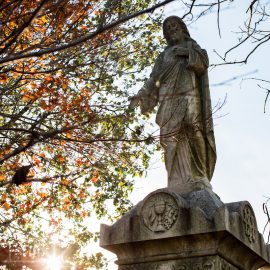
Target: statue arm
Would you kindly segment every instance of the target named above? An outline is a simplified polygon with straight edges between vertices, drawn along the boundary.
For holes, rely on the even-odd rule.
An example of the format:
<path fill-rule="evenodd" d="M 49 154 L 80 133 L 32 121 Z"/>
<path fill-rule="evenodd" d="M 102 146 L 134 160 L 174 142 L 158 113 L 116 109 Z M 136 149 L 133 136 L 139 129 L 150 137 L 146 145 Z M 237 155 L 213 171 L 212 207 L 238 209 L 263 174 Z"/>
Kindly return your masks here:
<path fill-rule="evenodd" d="M 158 102 L 158 91 L 160 86 L 159 75 L 158 76 L 161 66 L 162 58 L 162 54 L 157 58 L 153 69 L 149 79 L 146 81 L 144 85 L 135 96 L 131 98 L 131 104 L 130 102 L 131 107 L 135 107 L 136 105 L 140 105 L 140 107 L 142 114 L 146 114 L 151 112 L 157 104 Z"/>
<path fill-rule="evenodd" d="M 146 114 L 151 112 L 157 104 L 158 102 L 158 90 L 155 84 L 155 79 L 151 76 L 145 83 L 144 85 L 139 91 L 137 95 L 137 96 L 139 100 L 140 107 L 142 114 Z"/>
<path fill-rule="evenodd" d="M 198 75 L 200 76 L 201 75 L 206 71 L 209 65 L 208 55 L 207 54 L 206 50 L 200 48 L 200 47 L 197 43 L 190 41 L 188 43 L 189 52 L 189 56 L 188 63 L 187 67 L 192 70 Z"/>

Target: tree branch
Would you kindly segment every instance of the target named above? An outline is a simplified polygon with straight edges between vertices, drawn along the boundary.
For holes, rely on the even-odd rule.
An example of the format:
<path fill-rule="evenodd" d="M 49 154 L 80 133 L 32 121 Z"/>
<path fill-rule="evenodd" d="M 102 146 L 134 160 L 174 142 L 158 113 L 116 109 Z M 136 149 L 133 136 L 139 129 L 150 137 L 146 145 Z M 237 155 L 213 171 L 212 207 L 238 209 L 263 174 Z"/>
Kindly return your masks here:
<path fill-rule="evenodd" d="M 19 36 L 24 30 L 26 28 L 29 26 L 38 13 L 43 6 L 48 0 L 43 0 L 32 14 L 29 19 L 25 22 L 17 29 L 16 30 L 14 35 L 12 39 L 11 37 L 11 40 L 5 44 L 5 46 L 0 52 L 1 53 L 5 52 L 7 48 L 8 48 L 16 41 Z M 8 37 L 7 39 L 9 39 Z"/>
<path fill-rule="evenodd" d="M 0 60 L 0 64 L 1 64 L 17 60 L 22 59 L 41 56 L 45 54 L 49 54 L 55 52 L 64 50 L 78 45 L 91 39 L 92 39 L 108 30 L 109 30 L 121 24 L 139 16 L 144 14 L 153 12 L 158 8 L 163 6 L 171 2 L 176 1 L 174 0 L 166 0 L 156 5 L 155 5 L 150 8 L 128 15 L 113 22 L 101 27 L 95 31 L 91 33 L 81 37 L 66 44 L 63 44 L 59 46 L 56 46 L 44 49 L 37 52 L 32 52 L 25 54 L 17 53 L 11 56 L 5 57 L 1 59 Z"/>

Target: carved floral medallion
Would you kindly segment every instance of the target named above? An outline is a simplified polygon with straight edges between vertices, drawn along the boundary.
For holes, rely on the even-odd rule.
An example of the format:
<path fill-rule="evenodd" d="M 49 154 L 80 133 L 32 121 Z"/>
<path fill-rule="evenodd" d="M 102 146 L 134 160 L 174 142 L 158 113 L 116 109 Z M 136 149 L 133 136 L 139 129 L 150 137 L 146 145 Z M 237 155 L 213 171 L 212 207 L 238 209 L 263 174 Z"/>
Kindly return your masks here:
<path fill-rule="evenodd" d="M 173 196 L 169 195 L 171 194 L 160 192 L 162 193 L 156 193 L 150 196 L 145 202 L 142 209 L 142 216 L 145 226 L 149 229 L 154 232 L 163 232 L 171 228 L 175 222 L 178 216 L 178 206 Z"/>
<path fill-rule="evenodd" d="M 256 220 L 252 209 L 249 205 L 245 205 L 245 206 L 243 209 L 243 219 L 245 227 L 245 234 L 247 237 L 250 243 L 254 242 L 255 238 L 256 230 Z"/>

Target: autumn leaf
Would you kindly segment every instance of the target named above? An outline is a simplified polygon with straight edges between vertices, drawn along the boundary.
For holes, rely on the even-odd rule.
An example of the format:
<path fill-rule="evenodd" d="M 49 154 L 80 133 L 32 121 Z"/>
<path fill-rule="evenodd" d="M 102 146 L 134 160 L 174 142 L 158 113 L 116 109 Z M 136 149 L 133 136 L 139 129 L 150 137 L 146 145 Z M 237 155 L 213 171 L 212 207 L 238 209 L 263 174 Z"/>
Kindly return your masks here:
<path fill-rule="evenodd" d="M 46 76 L 44 79 L 46 83 L 48 83 L 54 80 L 53 79 L 51 76 Z"/>
<path fill-rule="evenodd" d="M 80 200 L 81 199 L 83 199 L 87 196 L 86 195 L 84 191 L 81 191 L 79 195 Z"/>
<path fill-rule="evenodd" d="M 61 155 L 60 154 L 57 158 L 58 161 L 62 163 L 66 162 L 64 161 L 66 160 L 64 156 Z"/>
<path fill-rule="evenodd" d="M 65 82 L 62 82 L 62 87 L 64 91 L 65 89 L 65 92 L 68 88 L 68 86 L 69 86 L 67 81 L 63 81 Z"/>
<path fill-rule="evenodd" d="M 8 81 L 8 77 L 4 74 L 0 74 L 0 82 L 5 83 Z"/>
<path fill-rule="evenodd" d="M 91 180 L 94 184 L 95 183 L 98 181 L 98 177 L 94 176 L 91 178 Z"/>
<path fill-rule="evenodd" d="M 37 166 L 39 166 L 41 162 L 39 159 L 35 159 L 34 162 Z"/>
<path fill-rule="evenodd" d="M 43 23 L 47 23 L 48 21 L 45 15 L 41 17 L 40 18 L 40 19 Z"/>
<path fill-rule="evenodd" d="M 44 157 L 46 156 L 44 152 L 40 152 L 38 155 L 42 158 L 46 158 Z"/>
<path fill-rule="evenodd" d="M 93 173 L 93 175 L 91 179 L 92 182 L 95 183 L 98 181 L 99 177 L 99 173 L 96 169 Z"/>
<path fill-rule="evenodd" d="M 31 178 L 33 178 L 35 175 L 35 171 L 32 169 L 31 168 L 28 174 L 28 177 Z"/>
<path fill-rule="evenodd" d="M 29 92 L 25 92 L 23 95 L 22 100 L 25 102 L 31 101 L 35 101 L 37 98 L 35 95 Z"/>
<path fill-rule="evenodd" d="M 84 164 L 83 163 L 81 156 L 80 158 L 77 158 L 76 161 L 76 165 L 80 167 Z"/>
<path fill-rule="evenodd" d="M 9 203 L 5 202 L 2 206 L 7 212 L 11 207 Z"/>
<path fill-rule="evenodd" d="M 64 178 L 65 179 L 61 179 L 63 180 L 61 181 L 63 185 L 67 185 L 66 186 L 70 184 L 70 181 L 68 179 Z"/>
<path fill-rule="evenodd" d="M 68 131 L 66 134 L 67 138 L 72 138 L 73 132 L 72 130 Z"/>
<path fill-rule="evenodd" d="M 43 100 L 42 100 L 38 103 L 40 103 L 40 107 L 45 110 L 49 109 L 48 108 L 48 107 L 47 103 Z"/>
<path fill-rule="evenodd" d="M 41 191 L 37 192 L 37 196 L 38 195 L 42 198 L 46 198 L 48 196 L 47 193 L 43 192 L 39 192 Z"/>

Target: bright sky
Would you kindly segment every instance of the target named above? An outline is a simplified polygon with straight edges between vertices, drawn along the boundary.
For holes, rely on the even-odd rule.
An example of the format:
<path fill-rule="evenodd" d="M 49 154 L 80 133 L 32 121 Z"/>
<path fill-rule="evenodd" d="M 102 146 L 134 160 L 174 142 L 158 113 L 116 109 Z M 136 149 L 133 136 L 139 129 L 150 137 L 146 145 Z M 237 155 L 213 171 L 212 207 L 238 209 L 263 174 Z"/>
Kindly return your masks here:
<path fill-rule="evenodd" d="M 269 43 L 258 49 L 247 65 L 238 66 L 230 65 L 219 67 L 209 72 L 213 107 L 219 100 L 223 100 L 227 95 L 227 102 L 215 116 L 224 115 L 214 119 L 217 154 L 218 158 L 214 175 L 211 182 L 214 192 L 218 194 L 225 203 L 245 200 L 250 202 L 256 214 L 259 229 L 261 233 L 267 220 L 262 208 L 262 204 L 270 194 L 270 174 L 268 157 L 270 148 L 270 140 L 268 136 L 270 129 L 270 100 L 264 115 L 263 109 L 266 93 L 258 87 L 256 81 L 246 80 L 241 82 L 241 78 L 232 81 L 230 85 L 218 86 L 214 85 L 240 75 L 256 71 L 257 72 L 244 78 L 255 77 L 269 79 Z M 237 43 L 236 36 L 231 32 L 239 30 L 238 26 L 243 23 L 243 19 L 247 16 L 246 11 L 249 4 L 245 1 L 237 1 L 234 9 L 222 11 L 220 21 L 222 39 L 218 34 L 216 13 L 204 17 L 188 28 L 192 38 L 196 40 L 201 47 L 207 50 L 211 63 L 216 63 L 218 59 L 213 49 L 221 53 Z M 164 164 L 158 161 L 160 157 L 156 156 L 153 160 L 153 166 L 149 171 L 146 179 L 140 179 L 136 181 L 134 192 L 131 196 L 132 201 L 136 203 L 141 200 L 148 194 L 158 188 L 166 187 L 167 177 Z M 180 16 L 184 13 L 179 9 L 180 0 L 167 8 L 167 14 Z M 112 264 L 109 269 L 118 269 Z M 243 56 L 247 51 L 241 50 Z M 109 258 L 115 258 L 111 254 Z"/>

